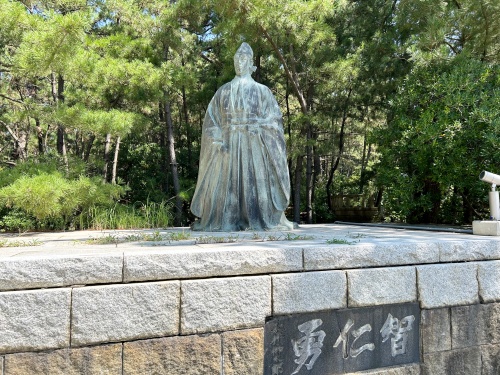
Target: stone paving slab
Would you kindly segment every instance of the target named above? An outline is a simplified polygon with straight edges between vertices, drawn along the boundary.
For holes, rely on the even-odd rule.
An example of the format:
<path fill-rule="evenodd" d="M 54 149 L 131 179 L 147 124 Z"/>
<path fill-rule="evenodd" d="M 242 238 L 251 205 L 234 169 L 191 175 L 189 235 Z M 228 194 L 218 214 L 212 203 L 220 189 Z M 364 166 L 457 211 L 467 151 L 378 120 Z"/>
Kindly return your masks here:
<path fill-rule="evenodd" d="M 339 269 L 391 266 L 414 264 L 439 263 L 439 251 L 436 242 L 420 243 L 406 242 L 402 240 L 399 244 L 389 243 L 373 243 L 350 245 L 324 246 L 323 244 L 319 246 L 304 248 L 304 267 L 306 270 Z"/>
<path fill-rule="evenodd" d="M 481 260 L 485 260 L 500 259 L 500 242 L 496 240 L 486 242 L 482 240 L 467 239 L 466 241 L 457 241 L 443 242 L 438 244 L 440 252 L 440 262 L 457 262 Z"/>
<path fill-rule="evenodd" d="M 128 251 L 124 253 L 124 282 L 151 280 L 162 280 L 221 276 L 244 275 L 298 271 L 302 270 L 302 252 L 300 248 L 247 248 L 243 245 L 237 248 L 218 248 L 202 249 L 198 247 L 177 249 L 167 251 L 163 248 L 159 248 L 153 251 Z"/>
<path fill-rule="evenodd" d="M 115 282 L 121 282 L 123 271 L 123 258 L 120 254 L 108 255 L 98 255 L 94 256 L 89 254 L 87 255 L 64 256 L 56 255 L 52 255 L 33 257 L 16 256 L 0 260 L 0 291 L 23 289 L 28 289 L 74 285 L 83 284 L 95 284 Z"/>

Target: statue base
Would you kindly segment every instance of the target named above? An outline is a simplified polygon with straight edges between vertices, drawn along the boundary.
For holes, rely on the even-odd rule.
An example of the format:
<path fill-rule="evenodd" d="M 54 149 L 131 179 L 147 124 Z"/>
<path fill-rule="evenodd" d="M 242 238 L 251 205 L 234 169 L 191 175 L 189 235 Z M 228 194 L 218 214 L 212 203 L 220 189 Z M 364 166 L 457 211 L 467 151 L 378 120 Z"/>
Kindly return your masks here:
<path fill-rule="evenodd" d="M 500 221 L 492 220 L 488 221 L 473 221 L 473 234 L 475 235 L 498 236 L 500 236 Z"/>

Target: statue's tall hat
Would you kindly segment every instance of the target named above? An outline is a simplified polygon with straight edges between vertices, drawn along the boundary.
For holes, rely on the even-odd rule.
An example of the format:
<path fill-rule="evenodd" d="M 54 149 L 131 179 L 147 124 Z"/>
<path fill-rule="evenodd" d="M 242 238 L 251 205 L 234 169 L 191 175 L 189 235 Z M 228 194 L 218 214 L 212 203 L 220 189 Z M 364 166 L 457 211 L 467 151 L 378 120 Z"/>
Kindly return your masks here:
<path fill-rule="evenodd" d="M 245 42 L 243 42 L 236 52 L 236 54 L 243 54 L 250 55 L 253 59 L 253 51 L 249 44 Z"/>

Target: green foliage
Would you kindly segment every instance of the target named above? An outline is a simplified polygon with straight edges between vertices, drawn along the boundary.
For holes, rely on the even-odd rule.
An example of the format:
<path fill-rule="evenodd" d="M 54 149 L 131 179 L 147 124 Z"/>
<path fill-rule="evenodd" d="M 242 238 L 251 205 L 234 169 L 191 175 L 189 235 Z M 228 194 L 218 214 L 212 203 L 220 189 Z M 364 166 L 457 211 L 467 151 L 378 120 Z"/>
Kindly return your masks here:
<path fill-rule="evenodd" d="M 34 246 L 38 246 L 43 244 L 44 243 L 36 239 L 26 241 L 20 240 L 8 240 L 0 239 L 0 248 L 5 247 L 21 247 Z"/>
<path fill-rule="evenodd" d="M 0 203 L 1 215 L 0 226 L 5 230 L 17 230 L 21 231 L 37 229 L 63 229 L 74 226 L 74 220 L 82 211 L 86 211 L 95 206 L 109 207 L 124 194 L 125 190 L 122 186 L 102 183 L 100 179 L 82 176 L 73 179 L 65 178 L 58 170 L 58 159 L 49 159 L 45 164 L 32 161 L 20 164 L 16 168 L 0 170 Z"/>
<path fill-rule="evenodd" d="M 83 229 L 103 230 L 108 229 L 129 229 L 152 228 L 165 228 L 171 224 L 171 205 L 166 202 L 157 203 L 149 202 L 136 206 L 129 206 L 121 204 L 116 204 L 110 207 L 93 205 L 79 215 L 79 227 Z"/>
<path fill-rule="evenodd" d="M 16 208 L 34 216 L 37 220 L 44 220 L 49 218 L 62 217 L 68 218 L 78 212 L 86 209 L 95 204 L 108 205 L 118 198 L 123 192 L 123 188 L 117 185 L 106 185 L 86 177 L 81 177 L 77 180 L 68 180 L 56 171 L 54 174 L 42 173 L 34 177 L 22 176 L 9 185 L 0 190 L 0 204 L 10 208 Z"/>
<path fill-rule="evenodd" d="M 347 239 L 333 238 L 332 238 L 325 241 L 327 242 L 325 243 L 330 244 L 336 244 L 351 245 L 355 243 L 356 242 L 345 240 Z"/>
<path fill-rule="evenodd" d="M 24 232 L 32 229 L 36 227 L 36 219 L 30 215 L 18 209 L 7 210 L 4 206 L 4 208 L 0 210 L 0 226 L 4 231 L 13 232 L 17 231 Z"/>
<path fill-rule="evenodd" d="M 131 234 L 123 236 L 116 234 L 109 234 L 99 237 L 93 237 L 83 242 L 86 244 L 94 245 L 113 244 L 117 245 L 119 243 L 144 241 L 149 242 L 161 242 L 161 246 L 165 245 L 164 242 L 187 240 L 191 238 L 190 232 L 175 232 L 163 233 L 156 231 L 152 233 L 145 233 Z"/>
<path fill-rule="evenodd" d="M 226 243 L 231 243 L 238 242 L 239 238 L 239 236 L 235 235 L 230 235 L 226 236 L 202 236 L 198 237 L 195 241 L 196 244 L 207 244 Z"/>
<path fill-rule="evenodd" d="M 305 235 L 300 235 L 287 232 L 284 238 L 285 241 L 295 241 L 310 240 L 315 238 L 313 236 Z"/>
<path fill-rule="evenodd" d="M 387 127 L 373 135 L 379 141 L 382 157 L 378 170 L 378 183 L 384 187 L 386 212 L 392 219 L 423 222 L 470 222 L 474 211 L 483 206 L 488 187 L 477 179 L 482 170 L 497 171 L 500 154 L 500 70 L 498 66 L 471 59 L 458 58 L 451 61 L 415 69 L 402 86 L 399 93 L 391 100 L 391 116 Z M 477 210 L 473 215 L 479 218 Z"/>

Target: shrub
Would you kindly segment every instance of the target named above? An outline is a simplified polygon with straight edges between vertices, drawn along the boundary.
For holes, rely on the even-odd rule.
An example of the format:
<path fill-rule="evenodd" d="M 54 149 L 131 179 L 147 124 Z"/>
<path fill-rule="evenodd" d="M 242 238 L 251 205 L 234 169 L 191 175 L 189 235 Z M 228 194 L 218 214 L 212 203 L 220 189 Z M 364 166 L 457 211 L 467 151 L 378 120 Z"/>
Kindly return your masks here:
<path fill-rule="evenodd" d="M 18 178 L 11 184 L 0 189 L 0 205 L 13 210 L 2 219 L 2 226 L 7 230 L 17 229 L 22 230 L 28 229 L 28 221 L 20 221 L 15 225 L 14 218 L 19 218 L 20 213 L 33 217 L 38 223 L 30 229 L 64 229 L 72 226 L 73 221 L 76 216 L 94 206 L 111 206 L 124 192 L 124 188 L 117 185 L 103 184 L 99 180 L 81 176 L 75 180 L 67 179 L 57 172 L 47 173 L 43 172 L 35 176 L 24 175 Z"/>

